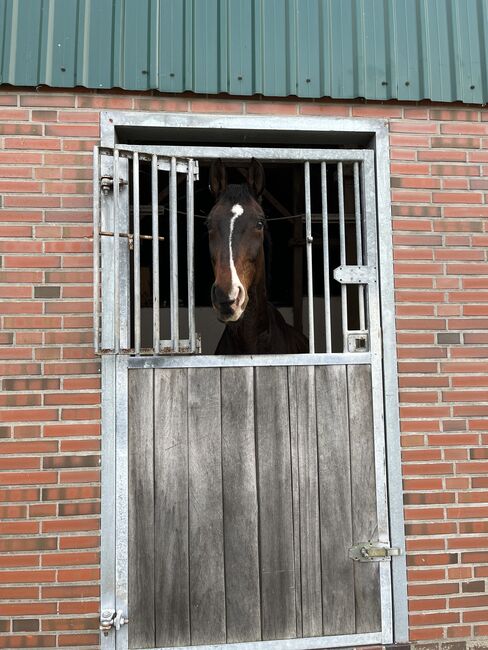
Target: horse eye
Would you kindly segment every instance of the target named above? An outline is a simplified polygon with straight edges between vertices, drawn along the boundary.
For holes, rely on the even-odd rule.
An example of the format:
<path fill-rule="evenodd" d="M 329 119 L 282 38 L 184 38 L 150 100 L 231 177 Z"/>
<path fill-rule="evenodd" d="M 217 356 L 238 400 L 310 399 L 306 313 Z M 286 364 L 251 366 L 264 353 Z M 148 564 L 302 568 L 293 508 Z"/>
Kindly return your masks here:
<path fill-rule="evenodd" d="M 265 220 L 259 219 L 256 224 L 256 228 L 259 230 L 261 230 L 263 229 L 265 224 L 264 221 Z"/>

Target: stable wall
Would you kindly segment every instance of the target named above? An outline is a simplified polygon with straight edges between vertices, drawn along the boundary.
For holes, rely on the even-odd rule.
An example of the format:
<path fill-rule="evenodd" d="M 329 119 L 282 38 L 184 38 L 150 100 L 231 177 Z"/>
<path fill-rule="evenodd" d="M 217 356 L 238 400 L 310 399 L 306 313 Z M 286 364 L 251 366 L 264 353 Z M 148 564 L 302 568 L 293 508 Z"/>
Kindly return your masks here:
<path fill-rule="evenodd" d="M 98 647 L 100 365 L 92 350 L 92 277 L 91 206 L 92 148 L 99 140 L 99 117 L 102 109 L 241 114 L 316 115 L 383 118 L 389 121 L 398 345 L 411 641 L 451 650 L 488 646 L 488 599 L 485 594 L 488 571 L 488 459 L 488 402 L 486 371 L 488 352 L 488 182 L 485 178 L 488 162 L 488 110 L 450 106 L 210 99 L 202 97 L 169 97 L 116 93 L 20 91 L 5 88 L 0 94 L 0 360 L 0 483 L 0 569 L 0 647 Z"/>

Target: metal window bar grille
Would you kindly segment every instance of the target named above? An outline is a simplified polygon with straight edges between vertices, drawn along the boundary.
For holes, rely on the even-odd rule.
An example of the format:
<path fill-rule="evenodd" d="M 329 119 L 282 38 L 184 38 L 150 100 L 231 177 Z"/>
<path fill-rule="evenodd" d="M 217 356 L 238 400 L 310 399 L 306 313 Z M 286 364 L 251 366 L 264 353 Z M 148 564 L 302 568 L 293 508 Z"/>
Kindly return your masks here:
<path fill-rule="evenodd" d="M 340 266 L 333 270 L 333 276 L 340 284 L 340 309 L 342 352 L 366 352 L 369 348 L 367 301 L 368 286 L 375 281 L 376 270 L 367 267 L 368 249 L 377 243 L 367 241 L 366 233 L 364 163 L 370 152 L 361 151 L 327 150 L 244 149 L 238 152 L 230 148 L 176 148 L 177 157 L 166 147 L 140 147 L 127 145 L 113 149 L 94 147 L 93 223 L 94 227 L 94 325 L 95 349 L 97 353 L 162 354 L 197 353 L 201 349 L 195 327 L 194 230 L 194 181 L 198 179 L 198 162 L 187 155 L 193 153 L 208 158 L 250 159 L 249 153 L 263 161 L 304 162 L 304 215 L 309 353 L 316 354 L 315 320 L 324 317 L 324 347 L 318 352 L 333 353 L 332 333 L 334 319 L 337 315 L 332 308 L 331 283 L 331 226 L 333 214 L 329 210 L 330 193 L 329 176 L 336 176 L 339 250 Z M 161 169 L 169 174 L 169 244 L 170 340 L 161 340 L 160 293 L 160 242 L 165 239 L 159 233 L 161 214 L 158 189 L 158 173 Z M 141 240 L 152 240 L 152 347 L 142 347 L 141 320 Z M 178 288 L 178 211 L 186 213 L 186 248 L 188 320 L 188 338 L 180 340 L 180 314 Z M 312 226 L 318 218 L 321 223 L 323 290 L 323 316 L 314 313 L 313 249 L 315 245 Z M 124 276 L 132 285 L 131 297 L 133 322 L 132 346 L 121 348 L 121 280 Z M 150 165 L 151 185 L 151 235 L 141 234 L 140 161 Z M 120 188 L 127 184 L 132 197 L 133 232 L 122 232 L 120 225 Z M 113 230 L 109 231 L 101 227 L 101 194 L 113 193 L 111 222 Z M 316 165 L 319 171 L 320 213 L 312 213 L 312 193 L 311 167 Z M 344 180 L 345 164 L 352 179 L 352 216 L 346 215 Z M 356 329 L 351 329 L 349 323 L 351 304 L 348 288 L 351 284 L 357 286 Z M 106 285 L 102 272 L 107 273 L 107 263 L 102 264 L 102 256 L 108 249 L 101 244 L 103 240 L 112 242 L 109 264 L 113 273 L 113 280 Z M 178 205 L 177 174 L 186 174 L 186 206 Z M 113 156 L 113 175 L 101 177 L 101 156 Z M 121 265 L 120 245 L 115 244 L 123 240 L 132 252 L 132 264 Z M 120 179 L 121 158 L 132 160 L 131 178 L 126 181 Z M 105 323 L 112 327 L 112 348 L 102 347 L 100 342 Z M 347 240 L 347 224 L 354 223 L 354 264 L 348 264 L 351 254 L 351 242 Z M 105 310 L 114 312 L 104 320 Z M 130 258 L 123 256 L 124 263 Z"/>

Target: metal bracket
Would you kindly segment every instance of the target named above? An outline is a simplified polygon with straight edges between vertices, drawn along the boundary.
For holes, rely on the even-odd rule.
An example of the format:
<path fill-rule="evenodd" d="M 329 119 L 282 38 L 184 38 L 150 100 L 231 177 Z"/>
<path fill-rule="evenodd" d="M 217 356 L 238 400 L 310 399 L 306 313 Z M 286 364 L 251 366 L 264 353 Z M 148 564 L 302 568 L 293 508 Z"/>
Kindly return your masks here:
<path fill-rule="evenodd" d="M 121 626 L 128 623 L 129 619 L 123 614 L 122 610 L 106 609 L 101 611 L 100 618 L 100 624 L 99 628 L 102 633 L 107 637 L 109 632 L 113 627 L 116 630 L 120 630 Z"/>
<path fill-rule="evenodd" d="M 113 190 L 114 179 L 110 176 L 103 176 L 100 180 L 100 188 L 105 197 Z M 126 181 L 120 178 L 119 181 L 119 188 L 128 185 L 128 181 Z"/>
<path fill-rule="evenodd" d="M 376 267 L 366 266 L 342 265 L 333 270 L 333 278 L 342 284 L 361 284 L 363 285 L 377 282 L 376 273 Z"/>
<path fill-rule="evenodd" d="M 361 331 L 357 332 L 347 332 L 347 346 L 348 352 L 367 352 L 369 349 L 369 333 L 366 331 Z"/>
<path fill-rule="evenodd" d="M 389 547 L 378 542 L 362 542 L 355 545 L 349 549 L 349 555 L 350 559 L 360 562 L 383 561 L 389 561 L 392 556 L 399 556 L 401 553 L 401 549 L 394 547 Z"/>

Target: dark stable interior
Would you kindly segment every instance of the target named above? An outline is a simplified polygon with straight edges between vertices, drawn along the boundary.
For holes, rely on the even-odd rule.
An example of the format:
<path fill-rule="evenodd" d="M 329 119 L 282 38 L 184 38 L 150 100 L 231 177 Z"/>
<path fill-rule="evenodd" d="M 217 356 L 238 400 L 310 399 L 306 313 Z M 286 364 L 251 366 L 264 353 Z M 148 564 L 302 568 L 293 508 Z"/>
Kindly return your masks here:
<path fill-rule="evenodd" d="M 261 201 L 267 220 L 267 253 L 268 298 L 277 308 L 288 308 L 286 320 L 307 335 L 303 320 L 304 309 L 303 300 L 307 298 L 307 278 L 305 236 L 304 163 L 264 163 L 266 186 Z M 200 307 L 211 307 L 210 289 L 214 279 L 209 256 L 206 218 L 216 200 L 209 190 L 209 177 L 210 161 L 199 161 L 199 179 L 194 185 L 195 273 L 195 297 L 197 332 Z M 332 304 L 332 330 L 337 329 L 332 351 L 342 351 L 340 315 L 340 284 L 332 278 L 332 270 L 340 265 L 337 166 L 333 163 L 327 165 L 327 197 L 329 220 L 329 279 Z M 315 325 L 323 316 L 323 304 L 316 301 L 324 296 L 322 209 L 320 163 L 310 163 L 313 248 L 313 291 L 315 302 Z M 168 307 L 170 299 L 169 226 L 169 174 L 160 170 L 158 174 L 159 218 L 159 234 L 164 237 L 159 249 L 160 265 L 160 304 L 163 309 Z M 178 267 L 179 307 L 187 308 L 186 176 L 178 173 Z M 352 178 L 352 166 L 344 163 L 344 193 L 346 220 L 346 264 L 356 264 L 356 240 L 354 214 L 354 194 Z M 151 235 L 151 163 L 140 161 L 140 222 L 141 234 Z M 152 308 L 152 244 L 150 240 L 141 240 L 141 308 Z M 247 169 L 246 161 L 226 164 L 228 183 L 246 183 Z M 348 290 L 348 307 L 349 329 L 358 329 L 357 287 L 351 286 Z M 318 339 L 317 352 L 325 352 L 323 343 Z M 212 353 L 202 345 L 205 353 Z M 163 317 L 162 328 L 167 327 Z M 186 332 L 183 322 L 182 335 Z M 129 198 L 132 205 L 132 191 Z"/>

